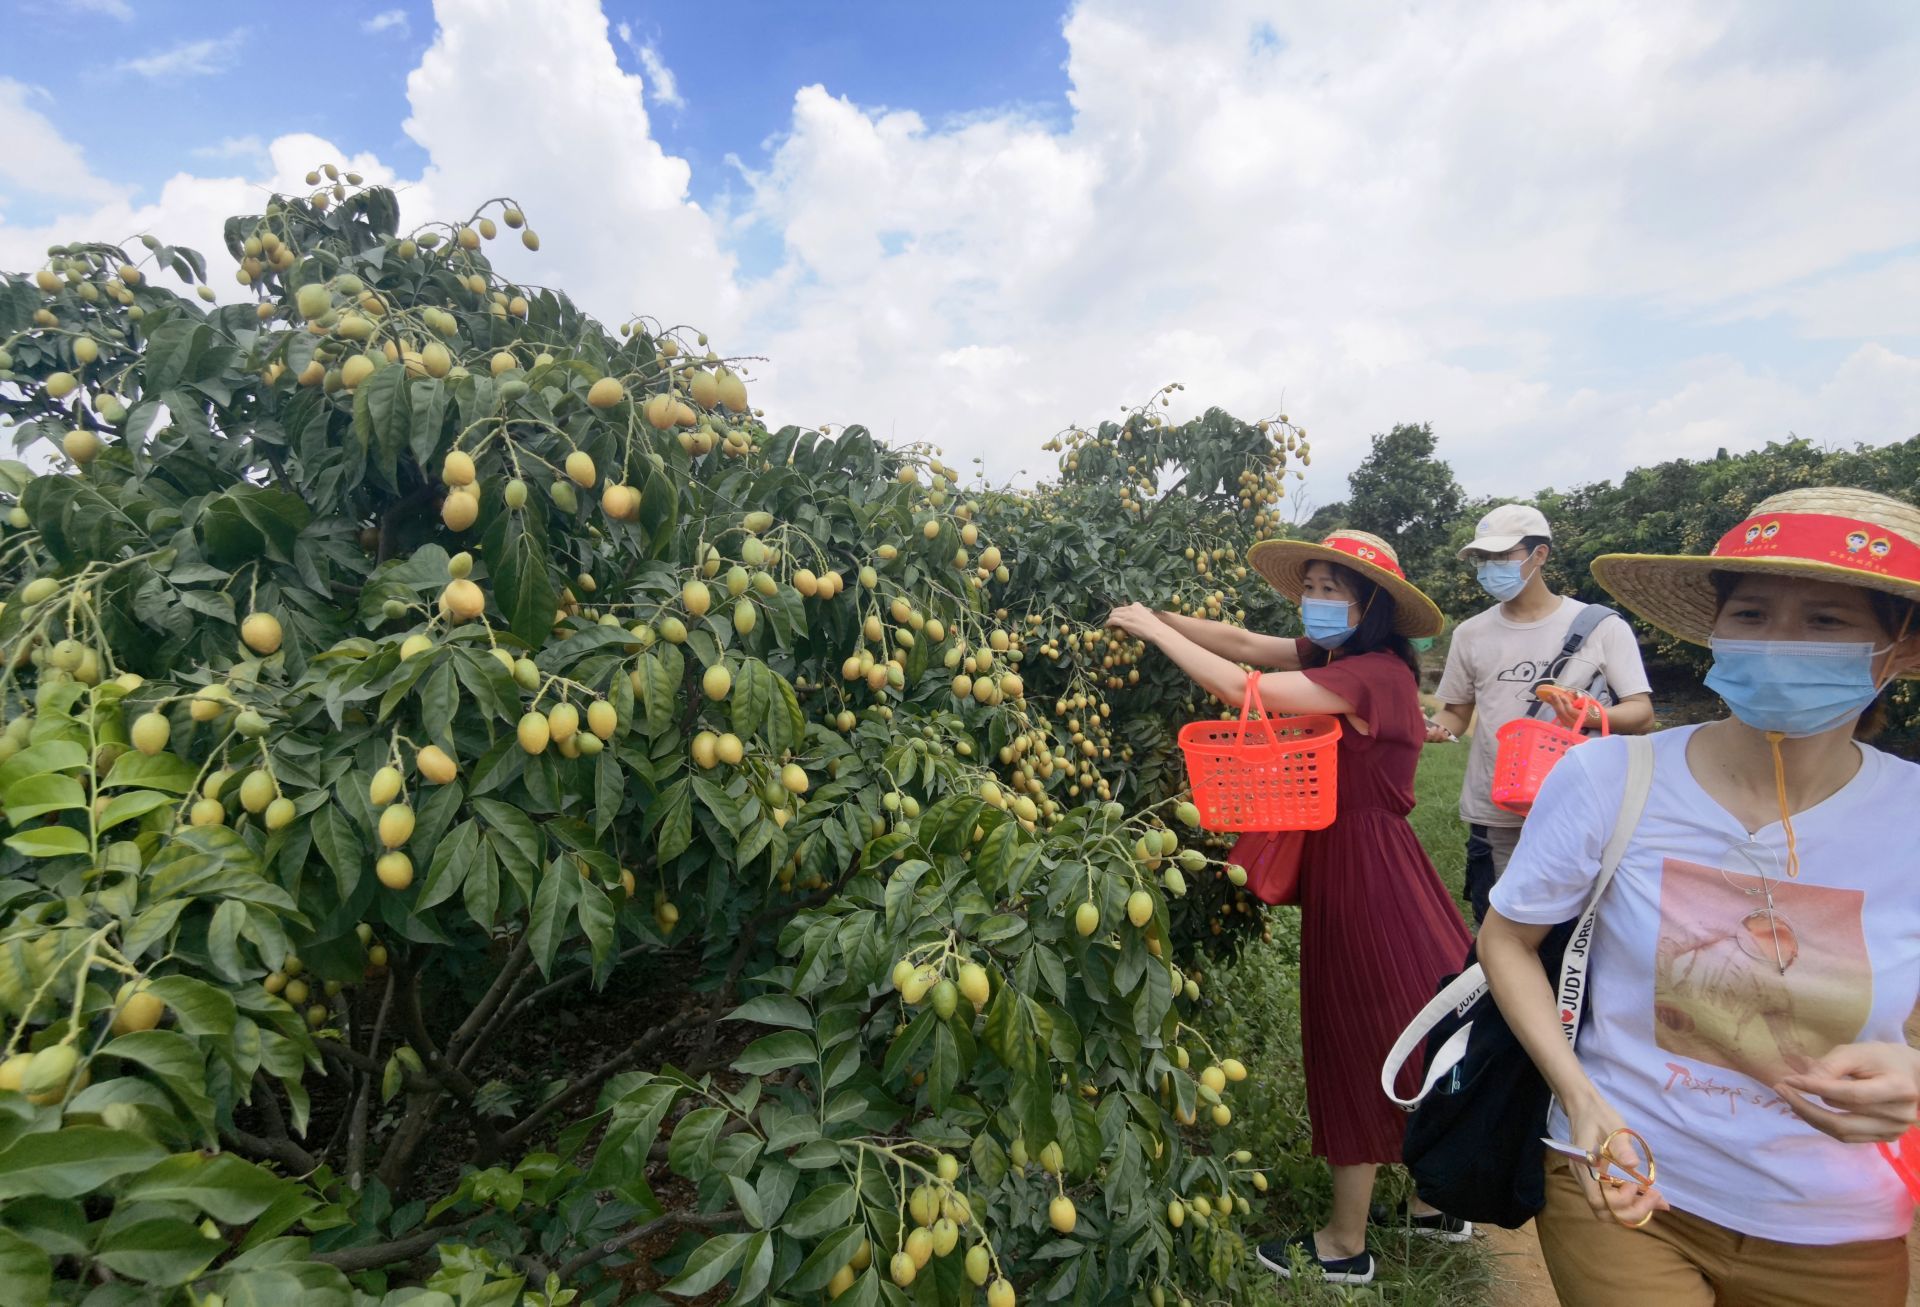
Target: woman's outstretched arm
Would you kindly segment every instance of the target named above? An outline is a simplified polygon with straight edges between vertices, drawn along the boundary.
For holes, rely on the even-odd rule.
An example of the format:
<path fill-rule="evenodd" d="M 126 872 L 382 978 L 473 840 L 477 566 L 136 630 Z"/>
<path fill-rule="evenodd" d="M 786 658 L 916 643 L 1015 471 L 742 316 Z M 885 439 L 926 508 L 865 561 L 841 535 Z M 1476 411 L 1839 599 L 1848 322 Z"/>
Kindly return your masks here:
<path fill-rule="evenodd" d="M 1167 626 L 1207 650 L 1233 662 L 1286 671 L 1298 671 L 1301 665 L 1294 638 L 1264 635 L 1222 622 L 1162 611 L 1156 614 Z"/>
<path fill-rule="evenodd" d="M 1242 703 L 1248 674 L 1230 660 L 1198 644 L 1142 605 L 1127 605 L 1110 613 L 1108 623 L 1158 647 L 1202 687 L 1230 706 Z M 1260 694 L 1263 707 L 1272 712 L 1352 715 L 1354 706 L 1341 696 L 1314 683 L 1301 671 L 1268 672 L 1260 677 Z"/>

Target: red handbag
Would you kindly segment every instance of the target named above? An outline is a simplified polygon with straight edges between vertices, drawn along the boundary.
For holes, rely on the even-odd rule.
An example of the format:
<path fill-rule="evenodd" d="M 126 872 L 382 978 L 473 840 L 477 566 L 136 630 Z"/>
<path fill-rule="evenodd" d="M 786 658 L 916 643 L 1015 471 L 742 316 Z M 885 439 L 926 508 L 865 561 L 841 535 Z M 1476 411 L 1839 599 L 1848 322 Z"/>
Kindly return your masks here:
<path fill-rule="evenodd" d="M 1242 861 L 1248 875 L 1246 890 L 1267 905 L 1296 905 L 1300 902 L 1299 883 L 1306 832 L 1301 829 L 1251 834 L 1241 844 L 1257 839 L 1262 841 L 1251 857 Z"/>

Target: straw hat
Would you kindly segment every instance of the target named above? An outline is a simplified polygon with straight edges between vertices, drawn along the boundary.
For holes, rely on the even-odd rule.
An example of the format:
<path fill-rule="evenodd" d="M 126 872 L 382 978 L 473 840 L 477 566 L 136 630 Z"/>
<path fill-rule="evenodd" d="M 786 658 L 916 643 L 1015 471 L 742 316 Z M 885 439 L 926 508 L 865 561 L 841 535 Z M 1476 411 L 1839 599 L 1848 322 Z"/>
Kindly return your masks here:
<path fill-rule="evenodd" d="M 1784 492 L 1764 500 L 1750 516 L 1723 535 L 1708 556 L 1610 554 L 1596 558 L 1591 567 L 1596 580 L 1622 604 L 1653 625 L 1693 644 L 1707 644 L 1719 605 L 1710 575 L 1720 572 L 1793 576 L 1862 587 L 1920 602 L 1920 508 L 1882 494 L 1851 488 L 1816 487 Z"/>
<path fill-rule="evenodd" d="M 1247 562 L 1287 598 L 1298 604 L 1304 587 L 1304 572 L 1310 562 L 1321 561 L 1348 567 L 1381 587 L 1395 603 L 1394 631 L 1410 638 L 1437 636 L 1444 628 L 1444 619 L 1436 604 L 1406 578 L 1392 546 L 1377 536 L 1357 530 L 1340 530 L 1328 535 L 1321 544 L 1289 540 L 1267 540 L 1252 546 Z"/>

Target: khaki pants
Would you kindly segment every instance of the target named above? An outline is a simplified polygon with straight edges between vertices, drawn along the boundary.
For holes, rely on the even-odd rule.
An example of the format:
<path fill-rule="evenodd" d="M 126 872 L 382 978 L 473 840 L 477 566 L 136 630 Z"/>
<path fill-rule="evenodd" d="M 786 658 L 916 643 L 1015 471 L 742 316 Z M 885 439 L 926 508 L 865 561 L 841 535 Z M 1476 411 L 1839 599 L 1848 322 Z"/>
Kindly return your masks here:
<path fill-rule="evenodd" d="M 1645 1229 L 1631 1230 L 1592 1212 L 1577 1181 L 1561 1161 L 1548 1163 L 1545 1207 L 1535 1222 L 1546 1262 L 1562 1307 L 1900 1307 L 1907 1302 L 1908 1252 L 1905 1238 L 1822 1246 L 1788 1244 L 1740 1234 L 1679 1210 L 1659 1213 Z"/>

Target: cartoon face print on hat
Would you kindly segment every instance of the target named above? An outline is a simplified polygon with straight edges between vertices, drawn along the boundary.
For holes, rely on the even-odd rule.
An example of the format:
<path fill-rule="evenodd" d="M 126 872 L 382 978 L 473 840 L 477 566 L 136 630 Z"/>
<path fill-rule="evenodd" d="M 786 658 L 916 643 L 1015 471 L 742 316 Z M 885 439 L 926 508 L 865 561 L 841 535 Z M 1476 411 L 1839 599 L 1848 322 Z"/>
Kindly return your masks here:
<path fill-rule="evenodd" d="M 1761 533 L 1762 538 L 1766 540 L 1771 540 L 1778 534 L 1781 524 L 1777 521 L 1773 521 L 1768 523 L 1762 528 Z"/>
<path fill-rule="evenodd" d="M 1757 541 L 1760 535 L 1761 527 L 1756 523 L 1748 527 L 1744 535 L 1744 543 L 1751 545 Z"/>
<path fill-rule="evenodd" d="M 1872 541 L 1869 548 L 1875 558 L 1885 558 L 1890 551 L 1891 547 L 1890 539 L 1886 537 L 1878 537 Z"/>
<path fill-rule="evenodd" d="M 1357 557 L 1370 562 L 1376 560 L 1378 556 L 1378 552 L 1371 547 L 1362 544 L 1358 546 L 1355 551 Z"/>
<path fill-rule="evenodd" d="M 1857 530 L 1849 533 L 1846 539 L 1847 550 L 1849 554 L 1857 554 L 1866 548 L 1868 544 L 1868 537 L 1865 532 Z"/>

